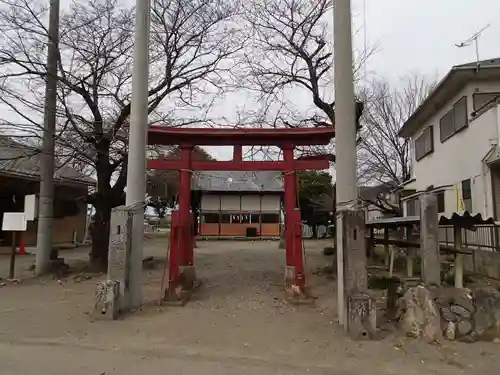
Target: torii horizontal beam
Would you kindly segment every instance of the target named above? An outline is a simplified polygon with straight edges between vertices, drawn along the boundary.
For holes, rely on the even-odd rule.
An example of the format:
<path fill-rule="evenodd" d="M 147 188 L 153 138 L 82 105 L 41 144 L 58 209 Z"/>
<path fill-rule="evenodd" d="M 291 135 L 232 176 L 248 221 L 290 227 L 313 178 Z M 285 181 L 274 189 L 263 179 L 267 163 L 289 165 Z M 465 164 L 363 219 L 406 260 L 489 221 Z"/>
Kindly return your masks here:
<path fill-rule="evenodd" d="M 180 145 L 185 144 L 202 146 L 207 145 L 220 146 L 229 145 L 233 146 L 238 145 L 269 146 L 273 145 L 277 146 L 292 145 L 296 146 L 303 145 L 327 145 L 335 135 L 334 127 L 298 128 L 187 128 L 175 128 L 163 126 L 150 126 L 148 130 L 148 144 L 153 145 Z"/>
<path fill-rule="evenodd" d="M 191 161 L 191 170 L 196 171 L 283 171 L 290 167 L 283 161 Z M 326 160 L 293 160 L 293 169 L 298 170 L 323 170 L 329 168 L 329 161 L 325 159 Z M 186 166 L 179 160 L 148 160 L 148 169 L 169 170 L 182 170 Z"/>

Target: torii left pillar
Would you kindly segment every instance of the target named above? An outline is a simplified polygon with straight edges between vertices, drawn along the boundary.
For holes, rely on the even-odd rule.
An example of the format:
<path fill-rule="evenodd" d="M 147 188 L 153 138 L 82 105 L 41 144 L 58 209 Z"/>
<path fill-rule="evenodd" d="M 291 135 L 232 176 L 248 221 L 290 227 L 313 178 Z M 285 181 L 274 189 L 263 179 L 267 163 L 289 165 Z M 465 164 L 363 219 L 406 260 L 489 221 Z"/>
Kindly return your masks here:
<path fill-rule="evenodd" d="M 285 165 L 284 183 L 285 191 L 285 229 L 286 257 L 285 280 L 285 286 L 288 294 L 293 300 L 303 302 L 311 300 L 305 288 L 306 278 L 305 280 L 302 239 L 302 223 L 300 210 L 297 206 L 297 182 L 298 182 L 294 164 L 293 145 L 288 145 L 283 148 L 283 152 Z"/>
<path fill-rule="evenodd" d="M 194 237 L 193 216 L 191 213 L 190 201 L 191 197 L 191 160 L 193 145 L 181 145 L 181 167 L 179 171 L 179 211 L 172 214 L 170 244 L 170 261 L 168 287 L 165 294 L 165 299 L 170 300 L 185 300 L 188 291 L 193 289 L 197 283 L 194 262 Z"/>

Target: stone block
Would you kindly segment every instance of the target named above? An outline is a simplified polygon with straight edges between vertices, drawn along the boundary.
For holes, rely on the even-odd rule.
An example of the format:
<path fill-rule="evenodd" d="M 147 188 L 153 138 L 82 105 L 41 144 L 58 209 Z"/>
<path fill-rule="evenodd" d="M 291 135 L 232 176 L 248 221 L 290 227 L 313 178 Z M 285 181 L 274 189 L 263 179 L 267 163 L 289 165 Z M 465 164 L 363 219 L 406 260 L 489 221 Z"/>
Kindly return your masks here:
<path fill-rule="evenodd" d="M 429 290 L 422 286 L 418 286 L 413 288 L 409 288 L 403 296 L 404 307 L 405 311 L 400 321 L 400 327 L 404 334 L 410 337 L 420 338 L 430 343 L 437 342 L 441 342 L 443 338 L 443 334 L 441 326 L 441 316 L 438 308 L 435 303 Z"/>
<path fill-rule="evenodd" d="M 375 338 L 376 332 L 376 305 L 374 300 L 367 294 L 353 294 L 348 296 L 348 309 L 348 333 L 353 339 L 360 340 L 366 340 Z"/>
<path fill-rule="evenodd" d="M 92 315 L 94 319 L 114 320 L 117 319 L 121 311 L 120 308 L 120 283 L 117 281 L 102 281 L 97 284 L 95 298 L 96 302 L 95 303 L 93 313 Z"/>
<path fill-rule="evenodd" d="M 138 204 L 130 206 L 121 206 L 113 208 L 110 221 L 110 231 L 108 257 L 107 279 L 113 281 L 119 282 L 120 304 L 120 310 L 128 310 L 130 299 L 129 285 L 132 244 L 132 231 L 134 216 L 143 210 L 142 205 Z"/>

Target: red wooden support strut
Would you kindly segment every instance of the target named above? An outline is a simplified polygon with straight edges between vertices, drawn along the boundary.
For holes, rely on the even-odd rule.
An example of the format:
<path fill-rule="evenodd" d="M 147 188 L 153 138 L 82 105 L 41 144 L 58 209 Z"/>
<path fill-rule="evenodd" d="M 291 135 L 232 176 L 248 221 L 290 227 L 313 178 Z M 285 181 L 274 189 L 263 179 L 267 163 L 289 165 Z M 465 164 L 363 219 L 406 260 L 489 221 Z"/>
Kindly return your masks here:
<path fill-rule="evenodd" d="M 175 211 L 171 213 L 170 243 L 169 260 L 169 267 L 168 284 L 167 284 L 170 289 L 175 287 L 174 283 L 179 280 L 180 272 L 179 274 L 180 256 L 180 244 L 181 238 L 179 228 L 179 211 Z"/>
<path fill-rule="evenodd" d="M 236 145 L 234 146 L 233 147 L 233 161 L 242 161 L 243 155 L 242 146 L 240 145 Z"/>
<path fill-rule="evenodd" d="M 285 233 L 286 255 L 286 266 L 291 267 L 295 266 L 293 256 L 293 226 L 292 215 L 296 205 L 296 185 L 295 172 L 293 168 L 293 146 L 289 146 L 283 149 L 285 171 L 284 178 L 285 200 Z"/>

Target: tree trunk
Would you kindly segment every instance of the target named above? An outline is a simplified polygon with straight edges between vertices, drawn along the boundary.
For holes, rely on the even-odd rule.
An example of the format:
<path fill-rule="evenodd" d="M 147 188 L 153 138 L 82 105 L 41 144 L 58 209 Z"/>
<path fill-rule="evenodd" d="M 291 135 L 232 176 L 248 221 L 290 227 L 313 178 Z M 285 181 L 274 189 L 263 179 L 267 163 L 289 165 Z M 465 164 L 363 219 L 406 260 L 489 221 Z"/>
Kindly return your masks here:
<path fill-rule="evenodd" d="M 92 247 L 90 255 L 90 265 L 92 270 L 106 271 L 108 258 L 109 236 L 111 209 L 111 205 L 109 204 L 101 198 L 96 202 L 95 207 L 96 211 L 95 218 L 92 228 L 91 234 L 92 238 Z"/>

